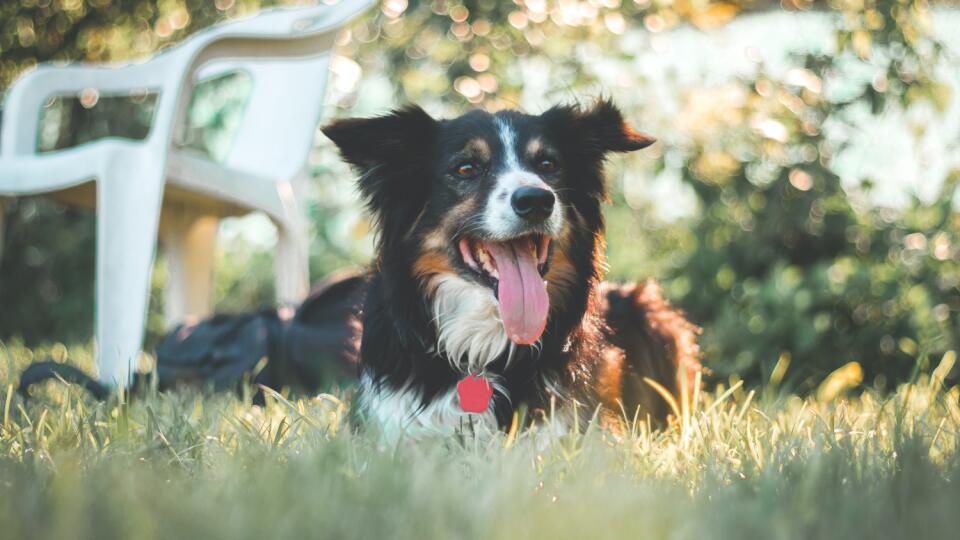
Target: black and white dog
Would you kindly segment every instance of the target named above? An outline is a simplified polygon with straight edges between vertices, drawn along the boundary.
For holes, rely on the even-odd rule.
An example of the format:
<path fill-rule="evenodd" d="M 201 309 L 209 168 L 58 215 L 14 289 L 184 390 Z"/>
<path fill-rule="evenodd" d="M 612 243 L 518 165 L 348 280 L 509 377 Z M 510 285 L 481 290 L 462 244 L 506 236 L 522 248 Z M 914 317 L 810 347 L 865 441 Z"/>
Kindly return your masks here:
<path fill-rule="evenodd" d="M 655 283 L 619 286 L 603 283 L 605 242 L 601 205 L 608 198 L 602 166 L 609 152 L 629 152 L 649 146 L 655 140 L 632 129 L 612 102 L 601 101 L 589 108 L 557 106 L 536 117 L 515 111 L 471 112 L 453 120 L 437 120 L 415 106 L 379 118 L 338 120 L 322 130 L 360 174 L 359 187 L 378 226 L 377 252 L 363 304 L 359 402 L 362 415 L 378 423 L 388 436 L 452 433 L 465 424 L 507 429 L 521 405 L 535 411 L 575 403 L 585 407 L 588 415 L 599 406 L 608 421 L 625 414 L 664 420 L 670 411 L 665 400 L 643 378 L 651 379 L 676 396 L 698 367 L 697 329 L 667 303 Z"/>

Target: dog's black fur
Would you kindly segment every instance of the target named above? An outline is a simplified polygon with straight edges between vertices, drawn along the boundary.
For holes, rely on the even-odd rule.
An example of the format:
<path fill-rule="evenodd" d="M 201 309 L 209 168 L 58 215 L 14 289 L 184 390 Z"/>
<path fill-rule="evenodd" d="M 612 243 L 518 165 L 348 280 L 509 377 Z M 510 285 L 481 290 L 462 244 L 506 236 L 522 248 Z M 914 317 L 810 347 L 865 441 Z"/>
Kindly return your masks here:
<path fill-rule="evenodd" d="M 623 408 L 631 415 L 636 407 L 661 420 L 667 416 L 666 402 L 641 380 L 648 376 L 675 394 L 698 366 L 695 328 L 664 301 L 656 284 L 617 286 L 602 284 L 604 268 L 604 222 L 601 205 L 608 198 L 602 165 L 609 153 L 640 150 L 654 141 L 630 128 L 612 102 L 602 100 L 591 107 L 557 106 L 536 117 L 507 110 L 494 115 L 478 110 L 452 120 L 435 120 L 418 107 L 409 107 L 377 118 L 340 120 L 322 129 L 360 174 L 358 185 L 376 222 L 379 235 L 364 308 L 360 369 L 381 390 L 411 389 L 419 395 L 421 409 L 451 390 L 465 375 L 437 344 L 438 336 L 431 307 L 432 278 L 447 273 L 478 281 L 456 249 L 460 234 L 454 225 L 470 221 L 494 188 L 498 156 L 504 152 L 496 130 L 499 122 L 511 126 L 519 143 L 546 147 L 559 168 L 537 174 L 552 188 L 565 211 L 566 235 L 551 242 L 549 266 L 540 270 L 549 284 L 550 312 L 539 348 L 519 345 L 508 365 L 509 347 L 485 367 L 503 382 L 494 397 L 495 417 L 501 428 L 509 426 L 514 411 L 521 403 L 534 408 L 548 408 L 551 397 L 574 399 L 587 406 L 604 405 L 618 415 Z M 450 164 L 472 144 L 484 145 L 490 166 L 468 183 L 450 173 Z M 557 381 L 552 391 L 544 381 Z M 438 249 L 436 238 L 448 240 Z M 558 385 L 562 396 L 553 396 Z"/>

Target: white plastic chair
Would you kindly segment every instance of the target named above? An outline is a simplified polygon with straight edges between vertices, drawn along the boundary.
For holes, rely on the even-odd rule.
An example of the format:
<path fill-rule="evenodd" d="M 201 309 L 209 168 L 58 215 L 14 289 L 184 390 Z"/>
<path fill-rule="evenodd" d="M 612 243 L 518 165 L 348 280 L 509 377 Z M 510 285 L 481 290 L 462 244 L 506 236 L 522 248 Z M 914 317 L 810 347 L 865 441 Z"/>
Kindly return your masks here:
<path fill-rule="evenodd" d="M 254 17 L 214 26 L 140 64 L 121 66 L 74 65 L 66 66 L 43 65 L 18 79 L 7 94 L 0 138 L 0 219 L 3 211 L 3 197 L 56 192 L 67 202 L 94 203 L 97 211 L 96 304 L 96 344 L 100 380 L 112 384 L 125 384 L 142 345 L 152 269 L 158 231 L 167 256 L 169 275 L 165 297 L 168 322 L 210 312 L 212 252 L 219 217 L 259 210 L 265 212 L 279 228 L 275 270 L 278 302 L 298 302 L 305 296 L 308 286 L 306 234 L 300 201 L 301 187 L 307 176 L 307 159 L 322 108 L 329 62 L 336 35 L 347 22 L 371 6 L 372 0 L 343 0 L 338 4 L 304 8 L 267 10 Z M 40 110 L 52 96 L 75 95 L 90 88 L 105 96 L 147 91 L 158 92 L 152 127 L 144 141 L 107 138 L 56 152 L 36 154 Z M 240 69 L 250 75 L 253 85 L 233 146 L 222 165 L 177 144 L 192 91 L 202 68 L 204 76 Z"/>

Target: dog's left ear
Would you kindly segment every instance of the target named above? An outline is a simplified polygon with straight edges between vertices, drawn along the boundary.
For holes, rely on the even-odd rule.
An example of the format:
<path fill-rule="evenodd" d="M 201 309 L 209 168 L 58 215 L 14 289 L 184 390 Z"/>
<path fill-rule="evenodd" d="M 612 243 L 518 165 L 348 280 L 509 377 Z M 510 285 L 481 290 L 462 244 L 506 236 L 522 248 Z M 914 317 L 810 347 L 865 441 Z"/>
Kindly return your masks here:
<path fill-rule="evenodd" d="M 629 152 L 645 148 L 657 141 L 653 137 L 636 131 L 625 121 L 621 112 L 610 100 L 599 100 L 592 107 L 584 109 L 577 105 L 562 105 L 551 108 L 543 116 L 556 132 L 565 134 L 569 144 L 568 151 L 601 158 L 608 152 Z"/>

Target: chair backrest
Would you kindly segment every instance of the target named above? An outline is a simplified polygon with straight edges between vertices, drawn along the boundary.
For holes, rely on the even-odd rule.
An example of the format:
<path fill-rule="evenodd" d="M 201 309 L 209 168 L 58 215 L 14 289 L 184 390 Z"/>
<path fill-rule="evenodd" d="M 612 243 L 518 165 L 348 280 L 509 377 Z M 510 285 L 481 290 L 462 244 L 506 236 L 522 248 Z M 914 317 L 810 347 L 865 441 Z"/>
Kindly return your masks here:
<path fill-rule="evenodd" d="M 242 113 L 242 118 L 234 134 L 224 164 L 230 168 L 259 176 L 282 180 L 291 179 L 301 172 L 306 163 L 323 108 L 324 96 L 332 53 L 328 51 L 316 57 L 300 59 L 260 61 L 225 62 L 222 66 L 210 66 L 217 71 L 239 71 L 250 77 L 252 85 Z"/>
<path fill-rule="evenodd" d="M 357 12 L 372 4 L 371 0 L 341 0 L 340 5 L 323 5 L 305 9 L 278 8 L 264 11 L 252 18 L 230 22 L 210 28 L 210 34 L 233 36 L 248 34 L 262 40 L 266 36 L 273 36 L 285 43 L 287 58 L 266 53 L 260 58 L 247 54 L 240 60 L 217 58 L 203 66 L 203 73 L 230 71 L 242 71 L 252 79 L 252 87 L 239 128 L 225 162 L 228 167 L 245 172 L 279 180 L 292 179 L 304 169 L 322 111 L 333 45 L 333 34 L 324 31 L 333 21 L 342 20 L 345 13 Z M 198 35 L 196 39 L 207 40 L 213 36 Z M 298 50 L 297 42 L 304 46 Z"/>

